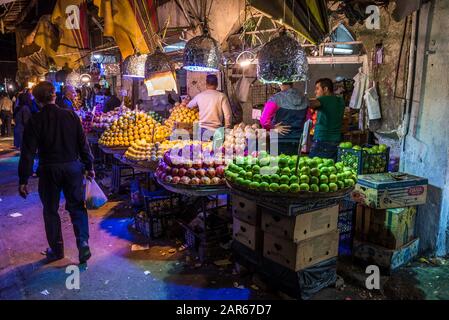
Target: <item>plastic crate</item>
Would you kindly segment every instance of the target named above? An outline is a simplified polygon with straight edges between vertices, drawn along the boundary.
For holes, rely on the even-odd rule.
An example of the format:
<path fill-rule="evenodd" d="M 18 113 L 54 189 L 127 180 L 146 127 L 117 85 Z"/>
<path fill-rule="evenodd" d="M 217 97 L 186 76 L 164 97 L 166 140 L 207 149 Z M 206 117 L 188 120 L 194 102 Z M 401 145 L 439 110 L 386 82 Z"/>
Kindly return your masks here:
<path fill-rule="evenodd" d="M 352 254 L 352 245 L 354 233 L 354 222 L 357 205 L 356 203 L 347 199 L 343 199 L 340 203 L 338 222 L 339 238 L 339 256 L 347 256 Z"/>
<path fill-rule="evenodd" d="M 134 228 L 140 233 L 147 238 L 152 239 L 156 239 L 161 237 L 164 233 L 164 227 L 163 218 L 161 217 L 148 216 L 145 212 L 141 211 L 134 218 Z"/>
<path fill-rule="evenodd" d="M 358 174 L 368 174 L 381 173 L 388 172 L 390 147 L 388 147 L 385 153 L 371 154 L 364 150 L 357 150 L 338 147 L 338 152 L 337 161 L 345 163 L 343 164 L 356 170 Z M 373 145 L 366 144 L 361 147 L 372 147 Z"/>
<path fill-rule="evenodd" d="M 170 193 L 163 193 L 157 192 L 152 194 L 148 194 L 144 196 L 145 208 L 148 215 L 155 216 L 169 216 L 174 215 L 180 211 L 180 198 L 178 195 Z"/>

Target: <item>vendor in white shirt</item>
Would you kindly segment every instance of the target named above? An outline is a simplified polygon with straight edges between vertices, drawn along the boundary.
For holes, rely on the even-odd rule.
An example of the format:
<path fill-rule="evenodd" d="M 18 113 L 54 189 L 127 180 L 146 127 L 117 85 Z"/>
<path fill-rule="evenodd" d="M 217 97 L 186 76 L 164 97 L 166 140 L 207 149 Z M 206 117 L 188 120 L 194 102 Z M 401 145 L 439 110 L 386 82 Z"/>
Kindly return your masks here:
<path fill-rule="evenodd" d="M 206 90 L 196 95 L 188 104 L 189 108 L 199 107 L 199 123 L 201 130 L 201 136 L 205 130 L 209 130 L 214 131 L 219 128 L 225 127 L 226 128 L 231 128 L 232 123 L 232 111 L 227 97 L 224 93 L 217 91 L 218 83 L 218 79 L 216 75 L 210 74 L 212 75 L 207 75 L 206 82 Z"/>

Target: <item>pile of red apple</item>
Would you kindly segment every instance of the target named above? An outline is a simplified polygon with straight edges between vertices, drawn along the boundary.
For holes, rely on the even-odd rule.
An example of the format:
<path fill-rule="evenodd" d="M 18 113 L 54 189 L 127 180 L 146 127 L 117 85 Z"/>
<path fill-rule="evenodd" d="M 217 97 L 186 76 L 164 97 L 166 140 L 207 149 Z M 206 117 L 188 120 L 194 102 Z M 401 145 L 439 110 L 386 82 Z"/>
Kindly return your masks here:
<path fill-rule="evenodd" d="M 205 159 L 202 156 L 194 161 L 190 160 L 182 161 L 171 161 L 169 156 L 166 155 L 171 151 L 167 151 L 156 172 L 158 178 L 165 183 L 172 184 L 195 185 L 218 185 L 225 184 L 224 172 L 226 167 L 224 160 Z"/>

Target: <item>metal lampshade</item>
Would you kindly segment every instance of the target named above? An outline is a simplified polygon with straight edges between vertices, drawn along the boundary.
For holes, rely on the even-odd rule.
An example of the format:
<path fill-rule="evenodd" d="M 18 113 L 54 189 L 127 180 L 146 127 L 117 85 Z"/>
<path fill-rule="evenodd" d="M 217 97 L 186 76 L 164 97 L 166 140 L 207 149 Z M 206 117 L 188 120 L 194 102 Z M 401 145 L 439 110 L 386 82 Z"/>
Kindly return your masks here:
<path fill-rule="evenodd" d="M 139 78 L 143 79 L 145 76 L 145 63 L 147 58 L 147 54 L 135 54 L 127 57 L 123 62 L 123 77 L 135 78 Z"/>
<path fill-rule="evenodd" d="M 189 71 L 208 72 L 215 72 L 219 71 L 220 61 L 221 57 L 221 53 L 216 40 L 212 38 L 207 34 L 205 35 L 197 36 L 188 41 L 185 47 L 184 52 L 184 69 Z"/>
<path fill-rule="evenodd" d="M 153 54 L 148 55 L 145 64 L 145 79 L 149 79 L 160 73 L 170 72 L 174 73 L 174 69 L 172 64 L 170 58 L 158 48 Z"/>
<path fill-rule="evenodd" d="M 65 81 L 67 85 L 71 85 L 72 86 L 77 87 L 80 85 L 81 77 L 80 73 L 76 72 L 77 71 L 72 71 L 72 72 L 68 74 Z"/>
<path fill-rule="evenodd" d="M 163 94 L 167 91 L 173 91 L 177 92 L 177 85 L 176 83 L 174 67 L 169 57 L 158 49 L 152 54 L 148 55 L 145 65 L 145 84 L 147 85 L 148 95 L 150 96 Z"/>
<path fill-rule="evenodd" d="M 308 74 L 308 63 L 306 54 L 298 41 L 285 33 L 281 33 L 280 36 L 267 43 L 259 52 L 258 61 L 257 74 L 260 81 L 264 83 L 278 83 L 306 81 Z"/>

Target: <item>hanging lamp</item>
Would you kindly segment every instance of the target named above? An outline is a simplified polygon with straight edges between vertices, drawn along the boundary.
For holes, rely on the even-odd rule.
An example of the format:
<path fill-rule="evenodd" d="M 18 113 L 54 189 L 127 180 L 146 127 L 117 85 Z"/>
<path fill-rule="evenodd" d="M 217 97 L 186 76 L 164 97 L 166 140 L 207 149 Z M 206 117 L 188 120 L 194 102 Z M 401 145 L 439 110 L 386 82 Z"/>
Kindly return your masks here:
<path fill-rule="evenodd" d="M 153 54 L 148 55 L 147 59 L 145 63 L 145 83 L 146 83 L 149 95 L 158 95 L 162 92 L 165 93 L 165 91 L 173 91 L 178 92 L 177 88 L 175 72 L 173 65 L 169 57 L 164 53 L 158 47 Z"/>
<path fill-rule="evenodd" d="M 65 81 L 67 85 L 72 85 L 70 86 L 76 87 L 80 86 L 81 78 L 81 74 L 75 71 L 72 71 L 72 72 L 68 74 Z"/>
<path fill-rule="evenodd" d="M 260 51 L 258 57 L 257 75 L 259 80 L 263 83 L 273 83 L 278 84 L 290 82 L 306 81 L 308 76 L 308 63 L 306 54 L 301 45 L 297 40 L 287 34 L 284 29 L 280 34 L 280 35 L 264 45 L 264 46 Z"/>
<path fill-rule="evenodd" d="M 183 68 L 189 71 L 202 72 L 218 72 L 220 67 L 221 53 L 218 44 L 216 40 L 209 36 L 207 30 L 205 30 L 204 34 L 193 38 L 188 41 L 185 47 L 184 52 L 184 66 Z"/>
<path fill-rule="evenodd" d="M 123 62 L 123 77 L 134 78 L 138 78 L 142 79 L 145 78 L 145 62 L 147 58 L 147 54 L 143 54 L 137 53 L 127 57 Z"/>

